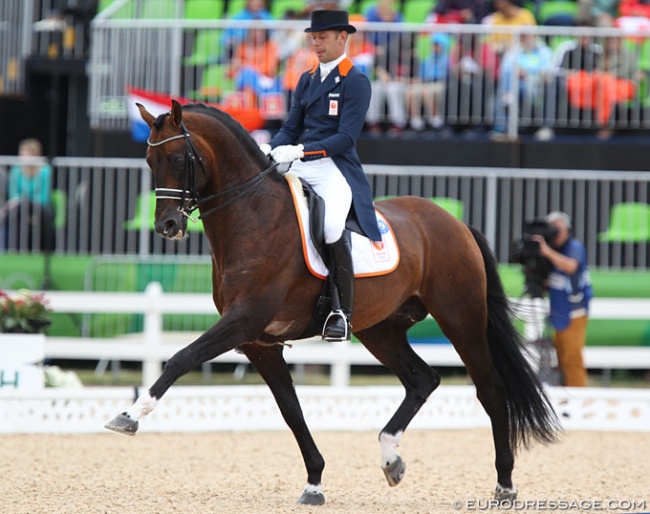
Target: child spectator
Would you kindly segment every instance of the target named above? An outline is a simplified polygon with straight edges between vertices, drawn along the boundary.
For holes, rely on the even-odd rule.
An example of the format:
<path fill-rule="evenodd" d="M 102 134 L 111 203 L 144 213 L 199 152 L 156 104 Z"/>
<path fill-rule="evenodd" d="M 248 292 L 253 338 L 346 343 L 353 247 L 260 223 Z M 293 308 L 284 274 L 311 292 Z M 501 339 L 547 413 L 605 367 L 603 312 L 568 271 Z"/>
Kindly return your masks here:
<path fill-rule="evenodd" d="M 410 115 L 410 125 L 413 130 L 420 131 L 424 129 L 425 123 L 422 117 L 422 110 L 424 106 L 424 114 L 429 125 L 434 128 L 440 128 L 443 124 L 443 116 L 445 100 L 446 84 L 449 67 L 449 54 L 450 38 L 447 34 L 435 33 L 430 36 L 431 48 L 430 53 L 419 60 L 416 66 L 415 78 L 408 88 L 408 96 Z"/>

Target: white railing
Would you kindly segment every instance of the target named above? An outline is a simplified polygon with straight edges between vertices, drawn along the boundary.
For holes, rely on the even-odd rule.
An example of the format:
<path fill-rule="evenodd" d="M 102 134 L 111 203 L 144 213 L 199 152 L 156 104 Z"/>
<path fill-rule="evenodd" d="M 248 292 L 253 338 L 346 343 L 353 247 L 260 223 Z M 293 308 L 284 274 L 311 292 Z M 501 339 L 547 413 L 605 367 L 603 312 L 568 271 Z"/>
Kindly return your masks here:
<path fill-rule="evenodd" d="M 141 421 L 141 432 L 269 431 L 288 429 L 267 386 L 180 386 L 170 388 L 154 412 Z M 101 433 L 105 423 L 127 407 L 133 401 L 134 389 L 125 387 L 110 388 L 46 389 L 38 392 L 0 391 L 0 434 L 15 433 Z M 400 386 L 343 387 L 311 386 L 298 386 L 297 391 L 305 418 L 312 430 L 380 430 L 393 414 L 405 395 Z M 614 431 L 623 432 L 633 431 L 646 432 L 650 431 L 650 395 L 647 390 L 610 388 L 570 388 L 552 387 L 547 390 L 564 430 Z M 427 401 L 410 425 L 409 429 L 455 429 L 488 428 L 491 423 L 477 399 L 475 387 L 442 385 Z"/>
<path fill-rule="evenodd" d="M 143 363 L 142 382 L 145 387 L 151 385 L 160 374 L 162 363 L 192 340 L 192 333 L 172 334 L 163 332 L 163 314 L 205 314 L 216 313 L 210 294 L 165 294 L 158 283 L 150 283 L 144 293 L 46 292 L 53 311 L 64 313 L 144 313 L 144 333 L 113 339 L 82 338 L 74 337 L 47 337 L 45 345 L 46 358 L 75 359 L 99 359 L 139 361 Z M 331 386 L 345 386 L 349 384 L 351 365 L 379 365 L 378 361 L 361 345 L 346 343 L 328 343 L 317 341 L 297 342 L 283 353 L 289 364 L 326 364 L 331 366 Z M 589 369 L 650 369 L 650 348 L 640 347 L 587 347 L 584 352 L 585 364 Z M 650 319 L 650 299 L 611 299 L 597 298 L 592 301 L 590 317 L 594 319 Z M 421 344 L 413 346 L 418 354 L 429 364 L 435 366 L 464 366 L 451 345 L 433 345 Z M 248 362 L 244 356 L 232 351 L 215 358 L 214 362 L 243 363 Z"/>

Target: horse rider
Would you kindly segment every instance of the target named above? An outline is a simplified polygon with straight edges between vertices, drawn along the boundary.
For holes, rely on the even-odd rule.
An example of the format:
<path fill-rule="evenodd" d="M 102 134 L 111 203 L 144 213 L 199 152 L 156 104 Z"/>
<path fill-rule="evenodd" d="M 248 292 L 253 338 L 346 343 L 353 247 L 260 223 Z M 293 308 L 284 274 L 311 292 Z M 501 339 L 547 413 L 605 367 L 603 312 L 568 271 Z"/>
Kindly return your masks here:
<path fill-rule="evenodd" d="M 370 186 L 361 165 L 356 149 L 357 140 L 362 131 L 371 96 L 370 80 L 347 57 L 345 50 L 348 39 L 357 29 L 349 23 L 347 10 L 316 10 L 311 13 L 311 25 L 304 31 L 310 34 L 311 44 L 320 64 L 302 74 L 293 94 L 289 112 L 281 128 L 268 144 L 259 145 L 263 152 L 270 155 L 277 163 L 293 163 L 290 171 L 308 182 L 325 203 L 324 235 L 329 257 L 328 269 L 339 294 L 340 309 L 333 308 L 323 327 L 323 338 L 328 341 L 350 340 L 352 307 L 354 302 L 354 275 L 351 252 L 350 234 L 346 227 L 347 218 L 356 220 L 359 232 L 373 241 L 381 241 Z"/>

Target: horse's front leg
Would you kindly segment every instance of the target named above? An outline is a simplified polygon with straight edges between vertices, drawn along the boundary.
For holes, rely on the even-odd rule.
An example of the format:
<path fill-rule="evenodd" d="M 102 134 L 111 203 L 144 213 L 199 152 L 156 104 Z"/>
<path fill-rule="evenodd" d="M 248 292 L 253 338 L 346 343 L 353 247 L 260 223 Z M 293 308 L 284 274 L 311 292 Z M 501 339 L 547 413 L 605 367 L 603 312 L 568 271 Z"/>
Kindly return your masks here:
<path fill-rule="evenodd" d="M 273 395 L 285 421 L 293 433 L 301 451 L 307 472 L 307 485 L 296 503 L 311 505 L 322 505 L 325 501 L 321 486 L 321 478 L 325 463 L 314 441 L 306 423 L 303 414 L 293 383 L 289 368 L 282 354 L 282 349 L 281 345 L 265 346 L 253 343 L 243 345 L 241 349 L 268 385 Z"/>
<path fill-rule="evenodd" d="M 120 414 L 105 425 L 107 429 L 127 435 L 135 435 L 139 427 L 138 420 L 153 411 L 158 401 L 176 380 L 201 364 L 210 360 L 246 342 L 256 340 L 262 332 L 266 322 L 255 321 L 233 312 L 225 315 L 214 325 L 193 342 L 172 356 L 167 362 L 160 377 L 147 391 L 141 394 L 133 405 L 126 411 Z"/>

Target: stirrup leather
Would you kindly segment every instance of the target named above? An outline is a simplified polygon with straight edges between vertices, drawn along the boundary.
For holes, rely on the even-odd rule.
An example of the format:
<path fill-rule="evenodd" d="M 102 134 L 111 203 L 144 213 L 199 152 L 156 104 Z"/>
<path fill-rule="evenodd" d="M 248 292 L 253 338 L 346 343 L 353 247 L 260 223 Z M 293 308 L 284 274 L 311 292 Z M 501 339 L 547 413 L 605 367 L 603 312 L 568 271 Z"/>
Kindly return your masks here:
<path fill-rule="evenodd" d="M 346 341 L 351 339 L 351 336 L 349 332 L 350 324 L 344 312 L 340 309 L 337 309 L 330 312 L 325 321 L 322 332 L 322 339 L 330 342 L 341 341 Z M 337 318 L 337 317 L 342 319 L 345 327 L 344 336 L 335 336 L 335 337 L 326 335 L 326 330 L 329 324 L 331 318 Z"/>

